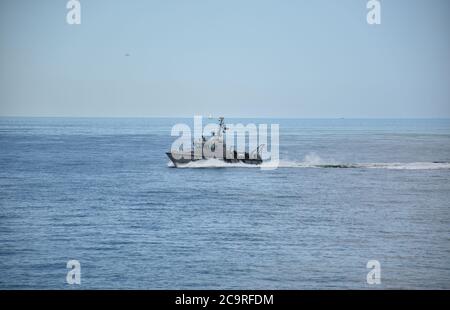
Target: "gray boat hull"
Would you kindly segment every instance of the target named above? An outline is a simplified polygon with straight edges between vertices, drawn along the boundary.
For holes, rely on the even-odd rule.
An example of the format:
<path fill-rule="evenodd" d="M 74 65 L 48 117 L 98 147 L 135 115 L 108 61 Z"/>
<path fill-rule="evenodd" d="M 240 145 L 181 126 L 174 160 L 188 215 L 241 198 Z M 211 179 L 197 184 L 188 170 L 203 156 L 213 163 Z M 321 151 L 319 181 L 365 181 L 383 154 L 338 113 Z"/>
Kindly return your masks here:
<path fill-rule="evenodd" d="M 253 165 L 258 165 L 262 164 L 262 160 L 259 156 L 256 158 L 250 158 L 249 154 L 247 153 L 246 152 L 244 158 L 239 158 L 236 153 L 234 154 L 234 158 L 218 158 L 216 159 L 221 160 L 227 163 L 241 163 Z M 193 162 L 197 161 L 210 159 L 211 158 L 202 157 L 201 159 L 197 158 L 194 157 L 194 153 L 191 154 L 190 158 L 175 158 L 171 152 L 167 152 L 166 154 L 172 162 L 173 163 L 175 167 L 177 167 Z"/>

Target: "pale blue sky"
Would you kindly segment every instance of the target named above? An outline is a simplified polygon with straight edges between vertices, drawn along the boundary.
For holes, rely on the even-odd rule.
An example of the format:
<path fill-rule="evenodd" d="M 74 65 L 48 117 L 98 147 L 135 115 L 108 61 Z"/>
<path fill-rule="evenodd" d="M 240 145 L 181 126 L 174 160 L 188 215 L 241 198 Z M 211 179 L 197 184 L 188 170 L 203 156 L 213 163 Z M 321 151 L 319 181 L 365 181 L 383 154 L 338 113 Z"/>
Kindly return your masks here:
<path fill-rule="evenodd" d="M 72 27 L 66 23 L 66 0 L 0 0 L 0 116 L 191 116 L 195 114 L 243 117 L 300 117 L 450 117 L 450 0 L 382 0 L 382 25 L 371 26 L 366 23 L 366 0 L 160 0 L 156 1 L 82 0 L 82 25 Z"/>

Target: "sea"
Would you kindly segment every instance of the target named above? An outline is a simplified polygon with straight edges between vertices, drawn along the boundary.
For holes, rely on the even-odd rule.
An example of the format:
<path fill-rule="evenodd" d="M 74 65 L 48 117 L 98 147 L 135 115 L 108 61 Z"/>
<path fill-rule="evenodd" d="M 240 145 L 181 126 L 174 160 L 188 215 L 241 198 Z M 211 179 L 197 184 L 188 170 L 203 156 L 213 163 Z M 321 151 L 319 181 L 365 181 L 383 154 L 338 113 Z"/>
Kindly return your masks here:
<path fill-rule="evenodd" d="M 191 118 L 4 118 L 0 119 L 0 289 L 389 289 L 450 289 L 450 119 L 224 119 L 228 123 L 279 124 L 279 168 L 271 170 L 245 165 L 225 165 L 215 161 L 206 161 L 180 168 L 172 167 L 166 154 L 177 137 L 171 135 L 172 126 L 182 123 L 191 124 Z M 68 284 L 69 260 L 78 260 L 81 284 Z M 367 281 L 375 273 L 379 282 Z"/>

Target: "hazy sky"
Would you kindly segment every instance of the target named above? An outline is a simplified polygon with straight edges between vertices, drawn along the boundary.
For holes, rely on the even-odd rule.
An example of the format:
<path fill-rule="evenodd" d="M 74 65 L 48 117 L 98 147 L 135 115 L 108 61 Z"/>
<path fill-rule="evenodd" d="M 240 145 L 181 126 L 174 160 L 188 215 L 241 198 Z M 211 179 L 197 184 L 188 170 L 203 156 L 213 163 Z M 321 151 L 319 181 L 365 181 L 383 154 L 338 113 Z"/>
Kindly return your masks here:
<path fill-rule="evenodd" d="M 450 0 L 382 0 L 382 19 L 380 26 L 369 26 L 366 21 L 366 0 L 135 0 L 81 0 L 81 25 L 67 25 L 66 20 L 66 0 L 0 0 L 0 115 L 15 116 L 191 116 L 195 114 L 246 117 L 450 117 Z"/>

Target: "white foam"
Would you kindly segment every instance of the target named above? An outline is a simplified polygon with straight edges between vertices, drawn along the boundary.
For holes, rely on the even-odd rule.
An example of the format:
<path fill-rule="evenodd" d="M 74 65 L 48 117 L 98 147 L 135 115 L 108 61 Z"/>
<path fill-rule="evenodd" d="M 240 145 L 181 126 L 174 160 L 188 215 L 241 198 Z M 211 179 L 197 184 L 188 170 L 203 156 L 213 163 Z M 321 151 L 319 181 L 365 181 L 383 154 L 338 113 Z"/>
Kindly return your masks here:
<path fill-rule="evenodd" d="M 342 169 L 346 168 L 349 169 L 378 169 L 401 170 L 429 170 L 450 169 L 450 163 L 417 162 L 407 163 L 332 163 L 311 164 L 303 162 L 281 161 L 278 166 L 278 168 L 301 168 Z M 181 165 L 178 165 L 178 168 L 189 168 L 193 169 L 198 168 L 264 168 L 266 164 L 256 165 L 241 163 L 229 163 L 216 159 L 209 159 L 205 160 L 200 160 Z M 174 166 L 170 161 L 167 166 L 174 167 Z"/>
<path fill-rule="evenodd" d="M 313 152 L 304 157 L 303 161 L 298 161 L 280 160 L 278 168 L 306 168 L 337 169 L 341 168 L 354 169 L 378 169 L 401 170 L 429 170 L 450 169 L 450 162 L 421 162 L 401 163 L 397 162 L 389 163 L 339 163 L 332 160 L 325 161 Z M 227 163 L 218 159 L 207 159 L 190 162 L 182 165 L 178 165 L 178 168 L 264 168 L 265 166 L 270 167 L 271 163 L 264 162 L 260 165 L 256 165 L 241 163 Z M 170 167 L 174 167 L 173 163 L 169 161 L 168 166 Z"/>
<path fill-rule="evenodd" d="M 414 162 L 410 163 L 378 163 L 360 164 L 361 168 L 380 169 L 384 169 L 405 170 L 429 170 L 446 169 L 450 169 L 450 163 L 426 162 Z"/>
<path fill-rule="evenodd" d="M 280 168 L 346 168 L 351 169 L 349 168 L 357 169 L 355 168 L 364 169 L 379 169 L 402 170 L 431 170 L 446 169 L 450 169 L 450 163 L 423 162 L 399 163 L 350 163 L 322 162 L 318 164 L 313 164 L 306 162 L 297 162 L 281 161 L 279 167 Z"/>
<path fill-rule="evenodd" d="M 315 163 L 288 161 L 280 161 L 278 168 L 304 168 L 337 169 L 379 169 L 402 170 L 429 170 L 450 169 L 450 163 L 417 162 L 409 163 L 356 163 L 352 164 L 346 163 Z M 195 161 L 182 165 L 178 165 L 178 168 L 189 168 L 193 169 L 198 168 L 264 168 L 266 164 L 264 163 L 260 165 L 254 165 L 242 163 L 227 163 L 221 160 L 215 159 L 208 159 Z M 170 167 L 175 167 L 170 161 L 167 165 Z"/>
<path fill-rule="evenodd" d="M 321 157 L 320 157 L 315 153 L 308 153 L 304 158 L 302 164 L 311 165 L 318 165 L 323 164 L 323 161 Z"/>

